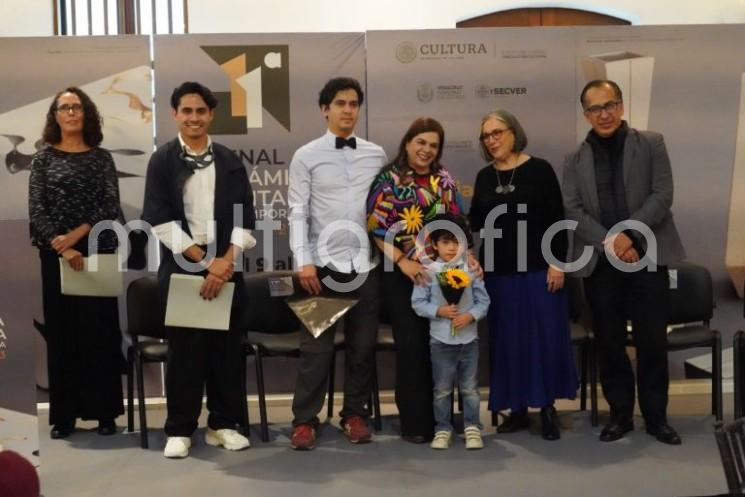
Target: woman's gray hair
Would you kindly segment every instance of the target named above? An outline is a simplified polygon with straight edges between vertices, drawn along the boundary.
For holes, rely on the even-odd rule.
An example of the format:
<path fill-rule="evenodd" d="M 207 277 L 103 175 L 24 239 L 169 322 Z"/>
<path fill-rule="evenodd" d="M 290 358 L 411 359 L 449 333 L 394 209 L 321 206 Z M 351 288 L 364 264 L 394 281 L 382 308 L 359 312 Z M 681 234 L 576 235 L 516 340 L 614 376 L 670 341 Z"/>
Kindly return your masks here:
<path fill-rule="evenodd" d="M 522 152 L 526 147 L 528 142 L 526 133 L 517 118 L 511 113 L 502 109 L 497 109 L 489 112 L 482 118 L 479 133 L 479 137 L 480 151 L 483 158 L 487 161 L 492 161 L 493 159 L 486 146 L 481 138 L 484 123 L 490 119 L 495 119 L 504 123 L 514 133 L 514 143 L 512 148 L 512 152 Z"/>

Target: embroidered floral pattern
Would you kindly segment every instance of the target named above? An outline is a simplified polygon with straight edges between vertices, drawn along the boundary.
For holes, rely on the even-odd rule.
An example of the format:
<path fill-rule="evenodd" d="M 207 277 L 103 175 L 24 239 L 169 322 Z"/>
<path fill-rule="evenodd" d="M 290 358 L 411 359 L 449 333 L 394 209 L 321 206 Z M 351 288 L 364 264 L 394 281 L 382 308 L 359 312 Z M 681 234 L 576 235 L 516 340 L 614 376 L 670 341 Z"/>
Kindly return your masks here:
<path fill-rule="evenodd" d="M 417 254 L 421 254 L 425 247 L 417 246 L 416 239 L 422 227 L 436 215 L 442 213 L 463 214 L 462 202 L 455 183 L 449 172 L 444 169 L 428 175 L 419 175 L 409 172 L 402 175 L 396 166 L 386 167 L 377 177 L 371 188 L 367 204 L 368 219 L 367 226 L 369 232 L 375 237 L 384 238 L 389 228 L 397 232 L 394 239 L 395 245 L 405 253 L 407 257 L 413 257 Z"/>

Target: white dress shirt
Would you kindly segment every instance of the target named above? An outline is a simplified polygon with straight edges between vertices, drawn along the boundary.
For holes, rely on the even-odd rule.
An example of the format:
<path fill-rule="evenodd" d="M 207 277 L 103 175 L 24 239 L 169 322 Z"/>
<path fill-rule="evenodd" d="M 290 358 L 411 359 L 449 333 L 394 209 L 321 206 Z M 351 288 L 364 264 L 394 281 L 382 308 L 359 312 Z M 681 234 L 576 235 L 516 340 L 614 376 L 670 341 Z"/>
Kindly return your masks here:
<path fill-rule="evenodd" d="M 183 200 L 185 217 L 189 226 L 190 236 L 183 230 L 177 221 L 172 221 L 155 226 L 151 229 L 157 239 L 175 254 L 182 253 L 194 244 L 204 246 L 213 242 L 215 238 L 214 203 L 215 187 L 215 166 L 213 157 L 213 163 L 203 168 L 194 170 L 194 174 L 187 179 L 183 191 Z M 231 233 L 231 244 L 235 245 L 243 250 L 249 249 L 256 245 L 256 241 L 249 230 L 234 227 Z M 205 151 L 193 151 L 178 134 L 180 143 L 187 153 L 196 155 Z M 211 145 L 211 140 L 209 136 L 207 147 Z"/>
<path fill-rule="evenodd" d="M 358 148 L 335 149 L 336 136 L 328 130 L 325 135 L 308 143 L 297 150 L 290 164 L 288 200 L 289 208 L 290 247 L 293 253 L 296 269 L 309 263 L 320 267 L 329 266 L 333 269 L 345 273 L 369 271 L 377 265 L 377 258 L 371 260 L 371 246 L 367 235 L 366 204 L 368 192 L 373 180 L 388 160 L 382 147 L 355 136 Z M 355 227 L 355 231 L 342 228 L 323 231 L 338 220 Z"/>

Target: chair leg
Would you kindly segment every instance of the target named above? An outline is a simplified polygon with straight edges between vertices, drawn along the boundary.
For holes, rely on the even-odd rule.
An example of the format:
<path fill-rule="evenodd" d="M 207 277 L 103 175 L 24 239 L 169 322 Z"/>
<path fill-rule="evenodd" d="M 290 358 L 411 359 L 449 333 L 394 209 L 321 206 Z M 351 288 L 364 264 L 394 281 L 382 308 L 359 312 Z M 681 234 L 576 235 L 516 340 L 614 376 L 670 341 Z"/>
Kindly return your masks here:
<path fill-rule="evenodd" d="M 734 418 L 738 419 L 743 416 L 742 401 L 742 359 L 741 349 L 743 345 L 743 339 L 745 336 L 745 332 L 740 330 L 735 333 L 735 336 L 733 342 L 734 382 Z"/>
<path fill-rule="evenodd" d="M 587 395 L 587 379 L 588 357 L 588 340 L 584 340 L 579 346 L 580 356 L 580 411 L 586 411 Z"/>
<path fill-rule="evenodd" d="M 128 433 L 134 432 L 134 408 L 133 404 L 134 390 L 134 374 L 133 351 L 133 347 L 130 346 L 127 350 L 127 425 Z"/>
<path fill-rule="evenodd" d="M 139 351 L 134 351 L 134 357 L 137 369 L 138 406 L 140 430 L 140 440 L 141 448 L 146 449 L 149 447 L 146 414 L 145 394 L 144 383 L 144 370 L 143 361 Z"/>
<path fill-rule="evenodd" d="M 327 414 L 328 418 L 333 418 L 334 414 L 334 400 L 335 382 L 336 360 L 336 350 L 334 350 L 331 359 L 329 374 L 328 386 L 327 407 Z"/>
<path fill-rule="evenodd" d="M 262 353 L 260 347 L 255 347 L 254 349 L 256 356 L 256 361 L 257 391 L 259 399 L 260 422 L 261 426 L 261 438 L 263 442 L 268 442 L 269 440 L 267 415 L 263 367 Z"/>
<path fill-rule="evenodd" d="M 598 426 L 598 401 L 597 394 L 598 372 L 598 368 L 596 343 L 593 339 L 589 347 L 588 357 L 590 378 L 590 391 L 591 413 L 591 424 L 593 427 Z"/>
<path fill-rule="evenodd" d="M 247 388 L 247 370 L 246 363 L 248 359 L 247 354 L 243 361 L 242 378 L 242 385 L 243 399 L 246 403 L 245 408 L 241 422 L 241 430 L 244 436 L 250 439 L 250 432 L 249 413 L 248 409 Z"/>
<path fill-rule="evenodd" d="M 714 414 L 717 421 L 721 421 L 723 416 L 722 387 L 722 352 L 721 337 L 719 333 L 715 330 L 714 342 L 712 348 L 712 413 Z"/>
<path fill-rule="evenodd" d="M 379 384 L 378 379 L 377 368 L 377 364 L 375 360 L 373 363 L 373 370 L 372 379 L 373 383 L 372 390 L 372 397 L 373 401 L 372 405 L 374 414 L 373 424 L 376 431 L 382 431 L 382 417 L 380 403 Z"/>

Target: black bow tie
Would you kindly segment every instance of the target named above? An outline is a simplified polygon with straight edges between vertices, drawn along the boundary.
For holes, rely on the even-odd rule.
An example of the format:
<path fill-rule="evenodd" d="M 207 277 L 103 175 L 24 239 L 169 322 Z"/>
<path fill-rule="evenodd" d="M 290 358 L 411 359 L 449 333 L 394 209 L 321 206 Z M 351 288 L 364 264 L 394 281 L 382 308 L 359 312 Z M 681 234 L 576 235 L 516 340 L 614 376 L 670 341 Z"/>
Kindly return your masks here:
<path fill-rule="evenodd" d="M 356 149 L 356 137 L 351 137 L 347 139 L 337 136 L 335 144 L 336 149 L 343 149 L 346 145 L 353 149 Z"/>

